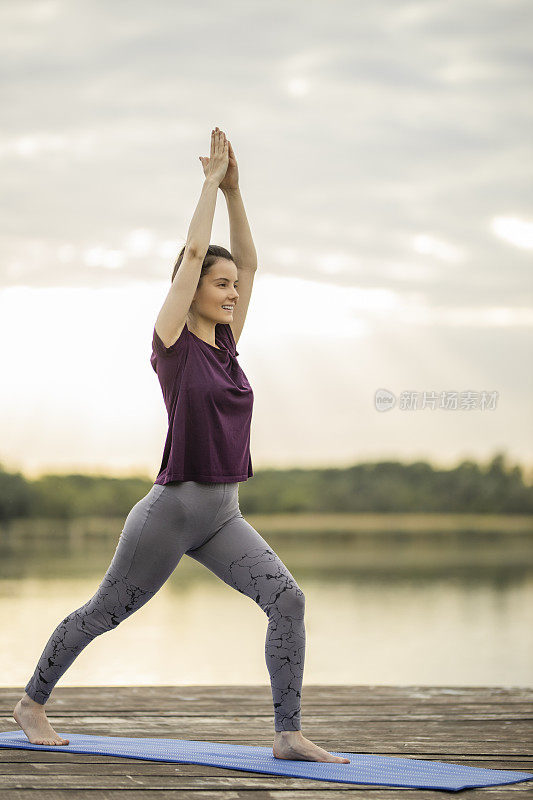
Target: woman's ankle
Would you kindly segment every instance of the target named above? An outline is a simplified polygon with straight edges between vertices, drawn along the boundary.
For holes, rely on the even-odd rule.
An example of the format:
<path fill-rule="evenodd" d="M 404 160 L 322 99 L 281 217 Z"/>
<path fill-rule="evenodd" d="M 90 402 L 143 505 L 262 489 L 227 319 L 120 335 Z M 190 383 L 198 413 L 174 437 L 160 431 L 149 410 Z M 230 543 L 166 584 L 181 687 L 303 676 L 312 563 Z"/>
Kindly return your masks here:
<path fill-rule="evenodd" d="M 21 700 L 21 704 L 25 706 L 31 707 L 35 707 L 36 706 L 44 709 L 44 705 L 38 703 L 34 700 L 25 692 L 22 697 Z"/>

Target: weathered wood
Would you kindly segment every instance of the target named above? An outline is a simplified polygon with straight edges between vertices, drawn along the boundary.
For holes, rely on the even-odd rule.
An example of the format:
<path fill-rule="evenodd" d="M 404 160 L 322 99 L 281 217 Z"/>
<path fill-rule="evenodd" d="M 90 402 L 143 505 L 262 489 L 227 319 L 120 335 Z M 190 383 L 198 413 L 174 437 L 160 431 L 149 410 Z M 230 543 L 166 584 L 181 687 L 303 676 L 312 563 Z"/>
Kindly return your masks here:
<path fill-rule="evenodd" d="M 369 787 L 357 787 L 345 789 L 333 788 L 337 784 L 330 783 L 326 788 L 327 794 L 314 790 L 249 790 L 234 790 L 180 791 L 176 794 L 177 789 L 152 791 L 139 787 L 133 791 L 123 790 L 86 790 L 75 795 L 70 789 L 53 790 L 40 793 L 37 798 L 34 790 L 14 790 L 0 791 L 0 800 L 71 800 L 135 800 L 189 800 L 325 800 L 346 800 L 348 793 L 355 791 L 367 793 L 359 796 L 363 799 L 369 797 L 373 800 L 393 800 L 400 797 L 404 800 L 433 800 L 448 796 L 441 793 L 415 789 L 384 789 Z M 506 796 L 498 794 L 498 790 L 505 787 L 468 789 L 468 800 L 499 800 Z M 523 795 L 519 798 L 529 799 L 532 795 Z M 518 784 L 515 789 L 519 791 L 524 785 Z"/>
<path fill-rule="evenodd" d="M 474 687 L 308 686 L 304 683 L 302 713 L 304 735 L 328 750 L 408 757 L 485 767 L 533 772 L 533 688 Z M 415 797 L 420 800 L 442 796 L 442 792 L 323 782 L 212 767 L 39 750 L 0 750 L 0 800 L 71 799 L 78 796 L 88 800 L 162 800 L 176 797 L 217 800 L 239 798 L 283 800 L 310 800 L 346 798 L 347 793 L 371 792 L 373 800 Z M 90 733 L 94 735 L 140 736 L 192 739 L 271 746 L 274 737 L 270 686 L 198 686 L 82 687 L 57 687 L 46 705 L 47 715 L 58 732 Z M 11 711 L 22 693 L 22 688 L 0 688 L 0 730 L 18 730 Z M 533 797 L 533 785 L 528 782 L 468 791 L 470 797 L 489 797 L 503 800 L 519 790 Z"/>

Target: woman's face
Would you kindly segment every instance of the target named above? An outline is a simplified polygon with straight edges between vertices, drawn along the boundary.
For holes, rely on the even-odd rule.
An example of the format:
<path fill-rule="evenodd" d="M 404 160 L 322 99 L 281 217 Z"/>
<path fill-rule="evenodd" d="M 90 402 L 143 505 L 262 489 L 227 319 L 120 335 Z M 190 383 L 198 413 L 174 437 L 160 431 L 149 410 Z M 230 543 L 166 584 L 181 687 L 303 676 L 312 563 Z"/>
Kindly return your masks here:
<path fill-rule="evenodd" d="M 238 271 L 234 262 L 220 257 L 211 267 L 206 275 L 201 279 L 200 284 L 195 294 L 191 308 L 193 313 L 206 318 L 216 323 L 224 322 L 229 324 L 233 319 L 233 309 L 239 297 L 238 292 Z M 227 310 L 222 306 L 230 306 L 232 310 Z"/>

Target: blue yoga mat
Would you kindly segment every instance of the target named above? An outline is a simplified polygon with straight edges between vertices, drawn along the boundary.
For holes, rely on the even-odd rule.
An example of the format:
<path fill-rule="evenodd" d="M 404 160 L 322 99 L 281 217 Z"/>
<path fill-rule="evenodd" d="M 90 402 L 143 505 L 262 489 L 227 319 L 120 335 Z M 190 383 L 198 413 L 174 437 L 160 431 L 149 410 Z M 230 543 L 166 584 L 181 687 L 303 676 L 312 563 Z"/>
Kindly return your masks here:
<path fill-rule="evenodd" d="M 455 791 L 470 788 L 510 784 L 533 779 L 533 773 L 471 767 L 433 761 L 332 751 L 334 755 L 350 758 L 350 764 L 277 759 L 273 756 L 272 747 L 248 746 L 190 740 L 99 736 L 60 732 L 59 735 L 69 740 L 69 745 L 63 746 L 31 744 L 22 730 L 0 733 L 0 747 L 114 756 L 146 760 L 205 765 L 262 773 L 336 782 Z"/>

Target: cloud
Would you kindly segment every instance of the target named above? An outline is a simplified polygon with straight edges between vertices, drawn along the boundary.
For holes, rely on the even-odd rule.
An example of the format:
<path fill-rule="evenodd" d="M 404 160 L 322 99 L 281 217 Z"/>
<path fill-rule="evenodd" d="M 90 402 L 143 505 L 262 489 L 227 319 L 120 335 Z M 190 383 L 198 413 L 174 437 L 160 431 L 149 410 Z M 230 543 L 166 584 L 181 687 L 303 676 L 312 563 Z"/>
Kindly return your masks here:
<path fill-rule="evenodd" d="M 529 250 L 533 249 L 533 222 L 512 218 L 501 217 L 493 220 L 493 229 L 496 235 L 505 241 L 517 247 Z"/>
<path fill-rule="evenodd" d="M 1 240 L 0 285 L 104 287 L 167 277 L 185 238 L 203 178 L 197 155 L 208 153 L 209 132 L 214 123 L 226 128 L 238 157 L 246 206 L 263 272 L 347 290 L 389 292 L 408 308 L 418 302 L 420 312 L 453 323 L 475 308 L 478 320 L 497 319 L 491 308 L 517 309 L 514 319 L 527 320 L 531 212 L 529 179 L 523 165 L 531 155 L 530 125 L 524 97 L 530 79 L 529 4 L 477 0 L 464 6 L 438 0 L 387 2 L 354 6 L 351 0 L 335 3 L 231 2 L 221 14 L 220 6 L 130 2 L 125 16 L 122 5 L 94 2 L 82 11 L 68 3 L 11 1 L 0 12 L 5 34 L 6 105 L 10 108 L 0 143 L 4 180 L 5 226 Z M 211 240 L 229 245 L 228 225 L 220 196 Z"/>

